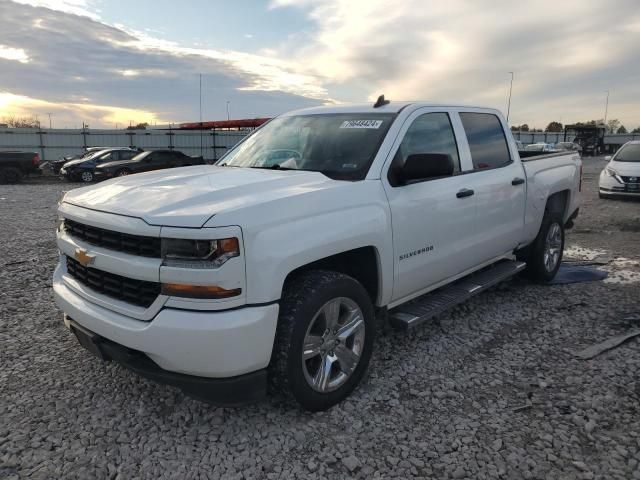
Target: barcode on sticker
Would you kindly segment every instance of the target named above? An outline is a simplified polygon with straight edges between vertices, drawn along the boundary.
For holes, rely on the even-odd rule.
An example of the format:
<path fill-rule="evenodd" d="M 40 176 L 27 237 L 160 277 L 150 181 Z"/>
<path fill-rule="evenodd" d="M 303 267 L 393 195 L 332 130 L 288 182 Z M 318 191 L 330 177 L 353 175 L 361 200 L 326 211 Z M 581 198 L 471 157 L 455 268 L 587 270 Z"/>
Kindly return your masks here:
<path fill-rule="evenodd" d="M 343 129 L 347 128 L 348 129 L 356 128 L 363 129 L 378 129 L 382 124 L 382 120 L 346 120 L 341 124 L 340 128 Z"/>

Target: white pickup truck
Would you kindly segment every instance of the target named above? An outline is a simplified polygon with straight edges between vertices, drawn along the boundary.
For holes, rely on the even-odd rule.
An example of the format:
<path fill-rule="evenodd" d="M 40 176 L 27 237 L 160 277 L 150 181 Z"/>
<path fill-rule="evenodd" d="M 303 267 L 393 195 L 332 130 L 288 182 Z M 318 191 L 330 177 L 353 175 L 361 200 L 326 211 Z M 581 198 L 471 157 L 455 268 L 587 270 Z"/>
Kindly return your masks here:
<path fill-rule="evenodd" d="M 390 103 L 381 98 L 376 104 L 312 108 L 281 115 L 249 135 L 214 166 L 198 166 L 134 175 L 71 191 L 60 201 L 57 241 L 61 259 L 54 274 L 53 289 L 65 322 L 83 346 L 102 359 L 116 361 L 145 376 L 182 388 L 187 393 L 225 406 L 258 399 L 272 386 L 310 410 L 325 410 L 349 395 L 363 377 L 372 353 L 376 328 L 381 318 L 400 328 L 412 328 L 452 305 L 524 269 L 533 280 L 544 282 L 554 277 L 562 257 L 565 227 L 579 214 L 582 160 L 574 151 L 521 159 L 503 116 L 493 109 L 422 103 Z"/>

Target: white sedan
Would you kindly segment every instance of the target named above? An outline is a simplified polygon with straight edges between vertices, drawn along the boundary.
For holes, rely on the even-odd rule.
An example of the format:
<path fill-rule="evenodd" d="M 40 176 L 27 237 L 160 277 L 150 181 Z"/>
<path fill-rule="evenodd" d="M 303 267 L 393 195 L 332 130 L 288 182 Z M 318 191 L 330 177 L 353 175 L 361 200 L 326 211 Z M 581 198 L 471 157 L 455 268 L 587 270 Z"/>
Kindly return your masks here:
<path fill-rule="evenodd" d="M 600 175 L 599 186 L 599 192 L 600 198 L 604 198 L 616 196 L 633 196 L 640 197 L 640 141 L 631 141 L 624 144 L 616 153 L 613 157 L 609 156 L 605 157 L 609 162 Z"/>

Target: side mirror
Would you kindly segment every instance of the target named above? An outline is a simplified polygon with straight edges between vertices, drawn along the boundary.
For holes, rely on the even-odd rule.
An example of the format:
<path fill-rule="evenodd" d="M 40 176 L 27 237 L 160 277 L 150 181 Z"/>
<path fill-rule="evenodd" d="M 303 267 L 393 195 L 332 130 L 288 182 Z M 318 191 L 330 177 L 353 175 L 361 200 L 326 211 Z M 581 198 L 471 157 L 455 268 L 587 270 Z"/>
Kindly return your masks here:
<path fill-rule="evenodd" d="M 447 154 L 435 153 L 427 153 L 423 154 L 413 154 L 408 157 L 402 170 L 403 181 L 408 182 L 452 175 L 454 171 L 454 166 L 451 156 Z"/>
<path fill-rule="evenodd" d="M 607 161 L 611 161 L 612 157 L 610 154 L 609 156 L 605 156 L 605 158 L 603 158 Z"/>

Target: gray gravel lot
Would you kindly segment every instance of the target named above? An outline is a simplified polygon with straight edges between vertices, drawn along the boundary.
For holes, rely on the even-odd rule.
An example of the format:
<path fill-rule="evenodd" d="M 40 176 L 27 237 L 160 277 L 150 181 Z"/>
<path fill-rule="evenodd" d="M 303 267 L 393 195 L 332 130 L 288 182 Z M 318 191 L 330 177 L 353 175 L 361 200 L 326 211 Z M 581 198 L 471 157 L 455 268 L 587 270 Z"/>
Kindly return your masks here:
<path fill-rule="evenodd" d="M 184 396 L 178 390 L 149 382 L 112 363 L 104 365 L 82 349 L 63 325 L 51 293 L 51 276 L 57 257 L 54 236 L 55 210 L 59 193 L 72 185 L 32 181 L 19 186 L 0 186 L 0 378 L 0 478 L 314 478 L 433 478 L 640 479 L 640 340 L 634 340 L 590 360 L 579 360 L 573 352 L 640 325 L 640 202 L 601 200 L 597 197 L 597 176 L 605 161 L 588 157 L 585 161 L 585 201 L 574 230 L 568 235 L 569 252 L 576 258 L 610 255 L 609 281 L 562 286 L 536 286 L 519 279 L 504 284 L 447 313 L 413 334 L 384 331 L 378 339 L 369 377 L 350 399 L 325 413 L 310 414 L 272 397 L 259 404 L 235 409 L 216 408 Z"/>

